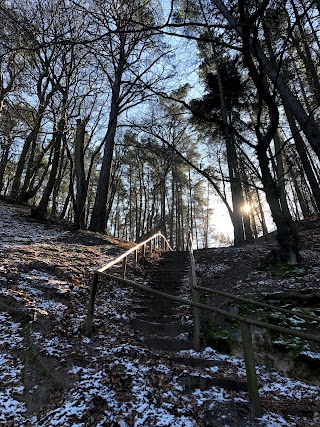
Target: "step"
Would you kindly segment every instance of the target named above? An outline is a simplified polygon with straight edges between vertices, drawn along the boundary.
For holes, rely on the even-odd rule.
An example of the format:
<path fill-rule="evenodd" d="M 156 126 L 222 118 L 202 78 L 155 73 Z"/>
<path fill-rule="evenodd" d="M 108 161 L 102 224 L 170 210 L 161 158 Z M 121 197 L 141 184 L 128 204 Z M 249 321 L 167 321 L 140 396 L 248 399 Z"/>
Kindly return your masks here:
<path fill-rule="evenodd" d="M 177 309 L 181 304 L 177 302 L 162 298 L 158 297 L 158 300 L 141 300 L 141 301 L 137 303 L 137 307 L 142 307 L 149 310 L 153 310 L 155 312 L 160 312 L 168 310 Z"/>
<path fill-rule="evenodd" d="M 220 366 L 224 364 L 224 362 L 220 360 L 213 360 L 195 357 L 184 356 L 176 355 L 170 355 L 170 360 L 181 365 L 184 365 L 189 366 L 195 368 L 208 368 L 213 367 Z"/>
<path fill-rule="evenodd" d="M 139 331 L 152 335 L 155 335 L 171 337 L 175 337 L 183 333 L 188 332 L 189 328 L 188 324 L 170 323 L 162 323 L 150 322 L 142 320 L 131 321 L 131 327 Z"/>
<path fill-rule="evenodd" d="M 146 337 L 144 341 L 145 345 L 150 348 L 158 350 L 161 350 L 169 352 L 174 352 L 191 349 L 192 345 L 191 341 L 187 340 L 182 340 L 177 338 L 167 337 Z"/>
<path fill-rule="evenodd" d="M 173 323 L 177 320 L 176 319 L 172 314 L 157 314 L 150 312 L 145 312 L 141 313 L 137 313 L 137 315 L 136 320 L 150 322 L 163 324 L 168 323 Z"/>
<path fill-rule="evenodd" d="M 153 304 L 158 307 L 159 306 L 163 305 L 167 306 L 169 304 L 181 305 L 181 303 L 174 300 L 169 299 L 168 297 L 151 294 L 144 296 L 140 298 L 134 298 L 131 303 L 134 303 L 143 304 L 144 302 L 148 304 L 148 305 Z M 174 285 L 169 286 L 171 287 L 164 287 L 166 286 L 160 287 L 154 287 L 155 290 L 160 291 L 169 295 L 170 296 L 175 297 L 179 297 L 181 292 L 181 291 L 180 287 L 174 287 Z"/>
<path fill-rule="evenodd" d="M 153 278 L 155 280 L 157 279 L 158 281 L 162 280 L 166 280 L 168 281 L 170 280 L 174 282 L 178 280 L 180 283 L 187 274 L 180 274 L 179 272 L 175 271 L 176 272 L 164 271 L 158 271 L 154 273 Z"/>

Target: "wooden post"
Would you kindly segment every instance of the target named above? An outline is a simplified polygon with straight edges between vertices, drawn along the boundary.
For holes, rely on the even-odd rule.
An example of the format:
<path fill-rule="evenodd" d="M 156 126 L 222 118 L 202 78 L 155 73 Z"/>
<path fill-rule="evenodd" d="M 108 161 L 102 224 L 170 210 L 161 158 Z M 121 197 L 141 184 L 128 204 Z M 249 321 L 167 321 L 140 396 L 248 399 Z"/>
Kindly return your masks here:
<path fill-rule="evenodd" d="M 193 307 L 193 346 L 195 351 L 200 351 L 200 309 L 196 307 Z M 200 300 L 200 296 L 198 290 L 194 289 L 197 283 L 196 276 L 195 262 L 192 250 L 190 250 L 190 284 L 192 291 L 192 301 L 198 303 Z"/>
<path fill-rule="evenodd" d="M 92 328 L 94 309 L 95 300 L 98 284 L 98 280 L 99 278 L 97 273 L 94 273 L 93 280 L 91 285 L 89 301 L 88 306 L 88 310 L 86 322 L 84 332 L 85 336 L 90 336 L 92 332 Z"/>
<path fill-rule="evenodd" d="M 254 355 L 252 342 L 251 327 L 250 325 L 243 322 L 240 323 L 241 331 L 243 348 L 247 379 L 248 390 L 249 396 L 249 401 L 251 408 L 253 417 L 259 418 L 262 416 L 262 412 L 261 407 L 258 389 L 258 384 L 254 360 Z"/>
<path fill-rule="evenodd" d="M 137 251 L 136 249 L 133 253 L 133 267 L 134 271 L 136 271 L 137 261 L 138 253 L 137 255 Z"/>
<path fill-rule="evenodd" d="M 149 255 L 153 254 L 152 253 L 152 240 L 150 240 L 148 246 L 149 244 Z"/>
<path fill-rule="evenodd" d="M 146 245 L 143 245 L 142 248 L 141 258 L 140 262 L 144 265 L 145 263 L 146 249 Z"/>
<path fill-rule="evenodd" d="M 126 273 L 127 261 L 127 257 L 125 257 L 122 262 L 122 264 L 121 277 L 124 278 L 126 277 Z"/>

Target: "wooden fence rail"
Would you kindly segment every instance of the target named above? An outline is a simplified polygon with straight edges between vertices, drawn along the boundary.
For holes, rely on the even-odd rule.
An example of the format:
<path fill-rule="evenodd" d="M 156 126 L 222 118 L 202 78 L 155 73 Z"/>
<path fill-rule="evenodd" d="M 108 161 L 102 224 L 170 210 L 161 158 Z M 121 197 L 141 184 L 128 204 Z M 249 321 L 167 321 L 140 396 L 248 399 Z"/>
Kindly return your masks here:
<path fill-rule="evenodd" d="M 254 357 L 254 353 L 252 341 L 251 324 L 259 327 L 271 330 L 312 341 L 320 343 L 320 336 L 315 335 L 259 321 L 253 319 L 241 318 L 242 316 L 232 314 L 228 312 L 221 313 L 223 310 L 212 308 L 209 311 L 221 314 L 226 318 L 232 319 L 240 321 L 240 327 L 242 340 L 243 352 L 246 370 L 247 382 L 249 396 L 249 400 L 252 412 L 255 417 L 260 417 L 262 413 L 258 389 L 258 385 Z M 189 232 L 188 239 L 188 248 L 190 259 L 190 284 L 192 291 L 193 303 L 197 305 L 199 301 L 199 291 L 210 293 L 238 301 L 244 303 L 248 303 L 256 306 L 265 308 L 306 319 L 320 322 L 318 317 L 296 312 L 269 304 L 243 297 L 233 295 L 228 293 L 197 285 L 195 260 L 193 253 L 192 235 Z M 200 328 L 199 309 L 193 308 L 193 314 L 194 318 L 193 323 L 193 341 L 195 351 L 200 347 Z"/>

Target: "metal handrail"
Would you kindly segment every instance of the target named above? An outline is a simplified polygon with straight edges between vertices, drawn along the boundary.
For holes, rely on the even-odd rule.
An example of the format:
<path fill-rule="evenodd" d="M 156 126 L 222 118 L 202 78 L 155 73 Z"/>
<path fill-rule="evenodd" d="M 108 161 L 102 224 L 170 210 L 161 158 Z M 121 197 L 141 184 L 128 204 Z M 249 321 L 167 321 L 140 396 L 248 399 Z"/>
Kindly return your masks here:
<path fill-rule="evenodd" d="M 134 254 L 134 269 L 137 261 L 137 255 L 140 248 L 142 248 L 143 252 L 143 256 L 145 256 L 145 248 L 148 243 L 150 247 L 150 255 L 152 252 L 152 241 L 157 241 L 157 239 L 162 239 L 164 242 L 164 250 L 168 250 L 173 251 L 172 247 L 166 238 L 161 232 L 158 232 L 144 241 L 136 245 L 115 259 L 109 262 L 104 266 L 94 272 L 90 290 L 90 294 L 87 313 L 87 316 L 84 333 L 88 336 L 92 333 L 92 324 L 93 320 L 95 299 L 97 291 L 99 275 L 107 274 L 104 272 L 109 269 L 116 264 L 122 261 L 122 271 L 121 275 L 123 279 L 125 279 L 126 271 L 126 263 L 128 255 Z M 120 279 L 116 276 L 112 276 L 115 280 Z"/>
<path fill-rule="evenodd" d="M 123 254 L 108 263 L 103 267 L 95 271 L 98 273 L 101 273 L 105 271 L 126 258 L 131 254 L 137 251 L 141 248 L 154 240 L 158 237 L 162 238 L 165 243 L 166 248 L 164 250 L 169 249 L 170 251 L 174 251 L 173 250 L 165 236 L 160 232 L 158 232 L 151 237 L 140 243 L 136 245 Z"/>

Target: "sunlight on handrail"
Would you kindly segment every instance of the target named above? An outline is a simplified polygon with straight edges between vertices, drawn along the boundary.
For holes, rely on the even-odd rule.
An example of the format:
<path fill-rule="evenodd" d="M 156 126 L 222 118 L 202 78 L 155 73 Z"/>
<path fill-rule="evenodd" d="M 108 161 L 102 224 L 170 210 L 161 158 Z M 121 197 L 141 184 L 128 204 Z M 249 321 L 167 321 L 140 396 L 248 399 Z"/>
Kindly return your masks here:
<path fill-rule="evenodd" d="M 162 238 L 165 243 L 165 246 L 168 250 L 173 251 L 173 250 L 165 236 L 160 232 L 159 232 L 154 235 L 146 240 L 136 245 L 132 248 L 126 252 L 115 259 L 106 264 L 105 266 L 101 268 L 96 271 L 97 273 L 101 273 L 105 271 L 121 261 L 131 254 L 147 244 L 158 237 Z"/>

